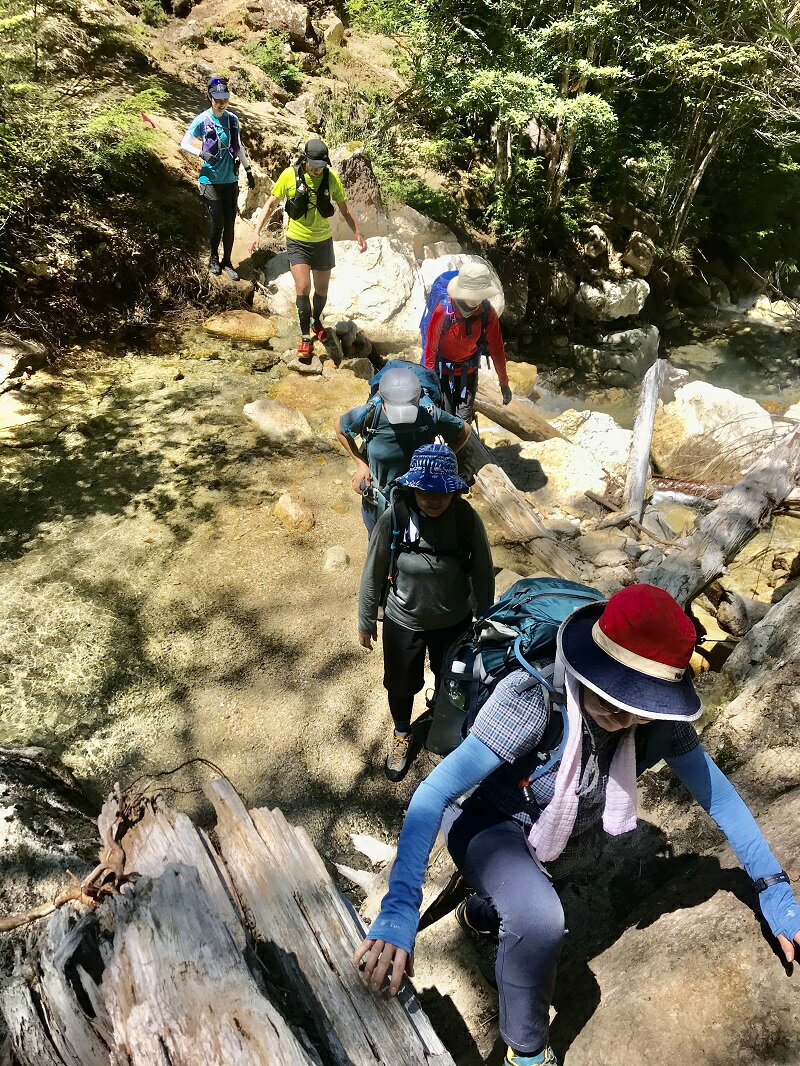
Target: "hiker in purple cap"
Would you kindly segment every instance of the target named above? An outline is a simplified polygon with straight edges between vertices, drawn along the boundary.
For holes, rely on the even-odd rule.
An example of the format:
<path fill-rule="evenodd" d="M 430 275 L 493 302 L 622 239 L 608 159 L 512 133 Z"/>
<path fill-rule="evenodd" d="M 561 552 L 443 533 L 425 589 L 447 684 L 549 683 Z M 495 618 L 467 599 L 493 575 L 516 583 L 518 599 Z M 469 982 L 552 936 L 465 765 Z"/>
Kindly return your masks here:
<path fill-rule="evenodd" d="M 328 339 L 328 332 L 322 322 L 322 313 L 326 304 L 331 273 L 335 265 L 334 247 L 329 219 L 337 207 L 353 233 L 362 253 L 366 250 L 367 244 L 349 207 L 340 178 L 332 168 L 327 145 L 321 139 L 313 138 L 307 142 L 301 155 L 280 174 L 261 212 L 249 249 L 251 254 L 256 250 L 262 228 L 283 200 L 289 221 L 286 231 L 286 244 L 289 266 L 295 285 L 297 310 L 301 334 L 297 355 L 302 362 L 311 362 L 314 339 L 324 342 Z M 314 291 L 313 301 L 311 295 L 312 275 Z"/>
<path fill-rule="evenodd" d="M 554 1066 L 557 1060 L 549 1042 L 549 1012 L 565 927 L 557 886 L 578 870 L 593 869 L 605 836 L 626 833 L 636 826 L 636 777 L 663 759 L 722 831 L 752 882 L 762 915 L 789 963 L 800 945 L 800 909 L 786 875 L 741 797 L 701 745 L 693 724 L 702 712 L 689 667 L 696 638 L 693 624 L 669 593 L 650 585 L 632 585 L 605 601 L 592 589 L 562 581 L 562 593 L 580 602 L 556 629 L 556 664 L 546 671 L 519 653 L 520 635 L 509 624 L 487 636 L 487 618 L 475 623 L 483 637 L 481 657 L 489 654 L 487 640 L 508 640 L 510 670 L 494 685 L 475 667 L 469 677 L 482 676 L 491 691 L 468 724 L 465 738 L 418 787 L 409 805 L 382 909 L 352 959 L 366 984 L 377 992 L 389 976 L 389 992 L 397 994 L 404 972 L 411 973 L 425 867 L 441 825 L 454 862 L 473 891 L 456 909 L 457 920 L 478 952 L 480 969 L 498 988 L 500 1033 L 507 1045 L 506 1061 L 513 1066 Z M 524 579 L 505 594 L 529 606 L 539 579 Z M 542 579 L 552 596 L 557 579 Z"/>
<path fill-rule="evenodd" d="M 210 251 L 208 266 L 210 274 L 219 275 L 223 272 L 234 281 L 239 281 L 239 276 L 231 261 L 239 187 L 238 182 L 238 171 L 240 163 L 244 166 L 249 189 L 256 186 L 249 158 L 242 142 L 240 120 L 228 107 L 230 93 L 225 79 L 215 76 L 208 81 L 207 92 L 210 107 L 192 121 L 181 142 L 181 149 L 200 158 L 203 164 L 198 178 L 200 193 L 208 214 Z M 222 242 L 222 259 L 218 258 L 220 242 Z"/>
<path fill-rule="evenodd" d="M 394 727 L 383 769 L 390 781 L 399 781 L 407 771 L 412 753 L 411 721 L 415 694 L 423 688 L 426 651 L 437 684 L 443 653 L 469 626 L 475 604 L 479 612 L 486 610 L 494 598 L 494 575 L 487 535 L 479 517 L 461 495 L 468 487 L 459 475 L 455 453 L 446 445 L 434 443 L 416 449 L 408 473 L 398 477 L 395 484 L 405 488 L 392 491 L 389 508 L 380 516 L 371 536 L 360 585 L 358 623 L 360 645 L 370 652 L 377 637 L 378 607 L 384 605 L 383 635 L 384 683 Z"/>

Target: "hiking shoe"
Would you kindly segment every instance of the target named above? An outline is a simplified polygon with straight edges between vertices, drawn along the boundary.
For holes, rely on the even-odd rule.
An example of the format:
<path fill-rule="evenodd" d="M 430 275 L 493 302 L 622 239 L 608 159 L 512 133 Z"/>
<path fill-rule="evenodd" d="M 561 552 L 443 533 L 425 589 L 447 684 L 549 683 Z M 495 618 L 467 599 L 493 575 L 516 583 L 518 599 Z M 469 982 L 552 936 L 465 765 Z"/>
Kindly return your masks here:
<path fill-rule="evenodd" d="M 535 1055 L 525 1055 L 513 1051 L 511 1047 L 508 1047 L 505 1062 L 511 1066 L 558 1066 L 558 1062 L 556 1057 L 549 1045 L 546 1045 L 542 1051 Z"/>
<path fill-rule="evenodd" d="M 472 925 L 467 914 L 467 906 L 472 896 L 459 902 L 455 910 L 455 915 L 457 922 L 468 939 L 472 944 L 479 970 L 486 981 L 495 988 L 497 987 L 496 974 L 496 965 L 498 950 L 498 937 L 496 933 L 488 930 L 479 930 Z"/>
<path fill-rule="evenodd" d="M 209 273 L 218 277 L 222 272 L 222 268 L 218 259 L 217 256 L 211 255 L 208 264 Z"/>
<path fill-rule="evenodd" d="M 240 277 L 238 273 L 233 266 L 229 263 L 223 263 L 222 266 L 225 272 L 229 278 L 233 281 L 239 281 Z"/>
<path fill-rule="evenodd" d="M 310 337 L 303 337 L 300 342 L 297 349 L 297 356 L 302 362 L 309 363 L 311 362 L 313 355 L 313 339 Z"/>
<path fill-rule="evenodd" d="M 312 323 L 312 331 L 315 337 L 322 343 L 326 342 L 329 338 L 329 333 L 318 320 L 317 322 Z"/>
<path fill-rule="evenodd" d="M 393 731 L 389 751 L 384 764 L 384 770 L 387 778 L 392 782 L 396 782 L 402 779 L 406 772 L 410 763 L 412 732 L 402 736 Z"/>

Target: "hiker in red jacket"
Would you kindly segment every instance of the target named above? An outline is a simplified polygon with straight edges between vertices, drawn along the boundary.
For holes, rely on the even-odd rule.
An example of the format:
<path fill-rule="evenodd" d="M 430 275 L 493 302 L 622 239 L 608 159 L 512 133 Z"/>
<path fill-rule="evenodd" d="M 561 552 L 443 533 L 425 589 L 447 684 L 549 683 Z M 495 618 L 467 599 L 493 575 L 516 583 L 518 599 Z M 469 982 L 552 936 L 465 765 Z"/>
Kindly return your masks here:
<path fill-rule="evenodd" d="M 504 347 L 498 315 L 488 300 L 498 292 L 488 268 L 483 263 L 466 263 L 460 269 L 458 275 L 447 284 L 447 298 L 437 305 L 430 319 L 422 364 L 436 372 L 441 381 L 444 409 L 468 422 L 472 421 L 475 396 L 477 389 L 479 363 L 482 354 L 488 354 L 495 368 L 501 388 L 504 406 L 512 400 L 512 394 L 508 382 Z"/>

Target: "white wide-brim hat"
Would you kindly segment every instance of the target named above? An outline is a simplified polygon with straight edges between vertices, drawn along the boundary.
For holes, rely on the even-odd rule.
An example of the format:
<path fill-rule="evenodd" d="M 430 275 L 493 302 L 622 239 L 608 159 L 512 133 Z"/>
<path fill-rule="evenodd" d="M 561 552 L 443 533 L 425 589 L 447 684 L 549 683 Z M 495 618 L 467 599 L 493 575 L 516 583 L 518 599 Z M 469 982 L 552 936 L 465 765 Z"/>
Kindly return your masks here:
<path fill-rule="evenodd" d="M 493 279 L 489 268 L 481 263 L 466 263 L 460 267 L 458 275 L 448 283 L 447 290 L 449 296 L 453 299 L 474 303 L 493 298 L 498 295 L 499 290 Z"/>

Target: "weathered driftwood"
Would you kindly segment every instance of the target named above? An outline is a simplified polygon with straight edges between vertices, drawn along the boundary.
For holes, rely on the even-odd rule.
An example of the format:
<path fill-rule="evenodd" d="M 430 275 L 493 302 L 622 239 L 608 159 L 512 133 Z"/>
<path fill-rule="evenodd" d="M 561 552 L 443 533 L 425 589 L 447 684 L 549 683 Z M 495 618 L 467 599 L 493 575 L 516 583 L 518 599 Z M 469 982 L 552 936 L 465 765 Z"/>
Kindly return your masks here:
<path fill-rule="evenodd" d="M 279 811 L 248 811 L 227 780 L 207 789 L 219 813 L 221 856 L 189 819 L 141 797 L 117 797 L 105 806 L 101 820 L 104 868 L 115 867 L 121 888 L 79 918 L 68 908 L 61 909 L 35 931 L 36 942 L 0 998 L 17 1062 L 24 1066 L 292 1066 L 391 1064 L 453 1066 L 450 1058 L 419 1007 L 407 982 L 398 998 L 376 997 L 363 987 L 349 960 L 363 933 L 350 906 L 337 889 L 305 833 L 288 825 Z M 280 1004 L 271 1001 L 269 989 L 280 988 Z"/>
<path fill-rule="evenodd" d="M 770 452 L 757 461 L 737 484 L 724 494 L 716 508 L 697 522 L 693 532 L 686 538 L 683 547 L 669 555 L 656 567 L 641 568 L 636 575 L 637 581 L 661 586 L 685 606 L 710 582 L 722 574 L 727 564 L 771 517 L 774 510 L 796 486 L 800 471 L 800 426 L 778 441 Z"/>
<path fill-rule="evenodd" d="M 510 542 L 519 544 L 529 553 L 544 572 L 569 580 L 581 580 L 580 570 L 576 559 L 560 545 L 544 526 L 540 516 L 530 500 L 514 486 L 507 474 L 494 462 L 490 452 L 473 433 L 461 453 L 460 460 L 476 476 L 472 491 L 477 500 L 481 501 Z"/>
<path fill-rule="evenodd" d="M 535 409 L 532 404 L 514 396 L 508 405 L 503 405 L 500 389 L 493 381 L 485 379 L 485 375 L 479 375 L 475 406 L 478 412 L 509 431 L 522 440 L 538 442 L 556 438 L 567 439 L 541 415 Z"/>
<path fill-rule="evenodd" d="M 743 597 L 732 591 L 727 591 L 725 597 L 718 606 L 716 616 L 720 626 L 729 633 L 736 637 L 740 638 L 747 634 L 754 626 L 763 619 L 770 609 L 771 604 L 765 602 Z"/>
<path fill-rule="evenodd" d="M 639 401 L 635 418 L 623 497 L 623 509 L 633 511 L 633 517 L 640 522 L 643 512 L 647 478 L 649 470 L 652 437 L 659 394 L 665 385 L 674 386 L 688 377 L 688 372 L 675 369 L 666 359 L 657 359 L 645 374 L 641 387 Z"/>

